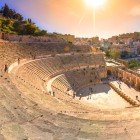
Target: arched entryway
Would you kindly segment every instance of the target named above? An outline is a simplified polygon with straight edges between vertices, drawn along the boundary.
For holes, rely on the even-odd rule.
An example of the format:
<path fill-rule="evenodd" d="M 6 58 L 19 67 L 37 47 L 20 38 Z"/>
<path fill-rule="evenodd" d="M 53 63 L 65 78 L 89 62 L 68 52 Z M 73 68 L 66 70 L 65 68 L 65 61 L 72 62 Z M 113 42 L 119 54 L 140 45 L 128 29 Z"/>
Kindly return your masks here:
<path fill-rule="evenodd" d="M 1 38 L 4 39 L 4 34 L 3 32 Z"/>
<path fill-rule="evenodd" d="M 112 74 L 111 70 L 107 70 L 107 75 L 109 76 L 113 75 Z"/>

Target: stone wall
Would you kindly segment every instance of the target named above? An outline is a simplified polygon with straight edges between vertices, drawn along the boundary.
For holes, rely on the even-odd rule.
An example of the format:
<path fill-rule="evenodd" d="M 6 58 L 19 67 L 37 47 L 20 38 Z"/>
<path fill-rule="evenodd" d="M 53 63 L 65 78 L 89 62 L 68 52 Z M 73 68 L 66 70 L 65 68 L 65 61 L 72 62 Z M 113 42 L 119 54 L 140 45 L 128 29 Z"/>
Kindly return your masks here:
<path fill-rule="evenodd" d="M 126 66 L 128 66 L 128 61 L 121 59 L 117 59 L 118 62 Z"/>
<path fill-rule="evenodd" d="M 131 86 L 136 88 L 136 89 L 140 90 L 140 75 L 139 75 L 133 71 L 131 71 L 131 70 L 118 67 L 116 67 L 108 66 L 107 68 L 107 72 L 109 76 L 111 74 L 119 78 L 128 85 L 132 85 Z"/>
<path fill-rule="evenodd" d="M 37 36 L 39 37 L 34 36 L 24 35 L 25 36 L 20 35 L 6 34 L 4 34 L 3 37 L 4 40 L 13 41 L 21 42 L 28 43 L 44 42 L 64 42 L 64 40 L 62 39 L 57 38 L 53 37 L 43 36 Z"/>
<path fill-rule="evenodd" d="M 135 88 L 140 89 L 140 76 L 137 74 L 128 70 L 118 69 L 118 77 L 122 79 L 125 83 L 130 84 L 132 86 L 137 87 Z"/>

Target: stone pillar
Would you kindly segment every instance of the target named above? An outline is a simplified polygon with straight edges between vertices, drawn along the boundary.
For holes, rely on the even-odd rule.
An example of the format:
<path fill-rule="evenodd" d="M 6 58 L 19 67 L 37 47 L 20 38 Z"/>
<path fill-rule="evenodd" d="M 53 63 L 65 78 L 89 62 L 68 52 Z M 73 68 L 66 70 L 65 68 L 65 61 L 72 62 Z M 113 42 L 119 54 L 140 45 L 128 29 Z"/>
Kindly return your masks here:
<path fill-rule="evenodd" d="M 135 85 L 136 88 L 139 88 L 139 77 L 136 76 L 136 80 Z"/>
<path fill-rule="evenodd" d="M 127 80 L 125 78 L 125 71 L 122 71 L 122 77 L 123 81 Z"/>

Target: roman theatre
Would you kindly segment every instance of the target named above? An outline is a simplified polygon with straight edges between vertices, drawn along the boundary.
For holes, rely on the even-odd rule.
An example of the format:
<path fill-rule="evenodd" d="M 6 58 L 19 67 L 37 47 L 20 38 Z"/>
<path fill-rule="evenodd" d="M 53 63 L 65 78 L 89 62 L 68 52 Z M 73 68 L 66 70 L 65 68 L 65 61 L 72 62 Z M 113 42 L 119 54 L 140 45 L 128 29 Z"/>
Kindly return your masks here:
<path fill-rule="evenodd" d="M 68 52 L 63 52 L 63 47 L 67 44 L 59 43 L 49 43 L 45 45 L 36 43 L 20 43 L 1 40 L 0 45 L 0 115 L 0 139 L 17 140 L 25 140 L 29 139 L 34 140 L 67 140 L 114 139 L 128 139 L 139 139 L 140 135 L 140 105 L 139 96 L 140 98 L 139 85 L 140 81 L 139 76 L 126 69 L 122 64 L 113 61 L 105 60 L 103 53 L 82 50 L 79 52 L 74 48 Z"/>

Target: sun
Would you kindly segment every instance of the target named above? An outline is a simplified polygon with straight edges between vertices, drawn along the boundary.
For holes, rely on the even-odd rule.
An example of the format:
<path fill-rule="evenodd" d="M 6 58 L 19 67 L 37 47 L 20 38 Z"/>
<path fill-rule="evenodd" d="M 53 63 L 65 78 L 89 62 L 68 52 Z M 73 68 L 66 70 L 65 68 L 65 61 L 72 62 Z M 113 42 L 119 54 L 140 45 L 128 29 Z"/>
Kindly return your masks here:
<path fill-rule="evenodd" d="M 96 8 L 104 4 L 105 2 L 105 0 L 85 0 L 86 4 L 91 7 Z"/>

